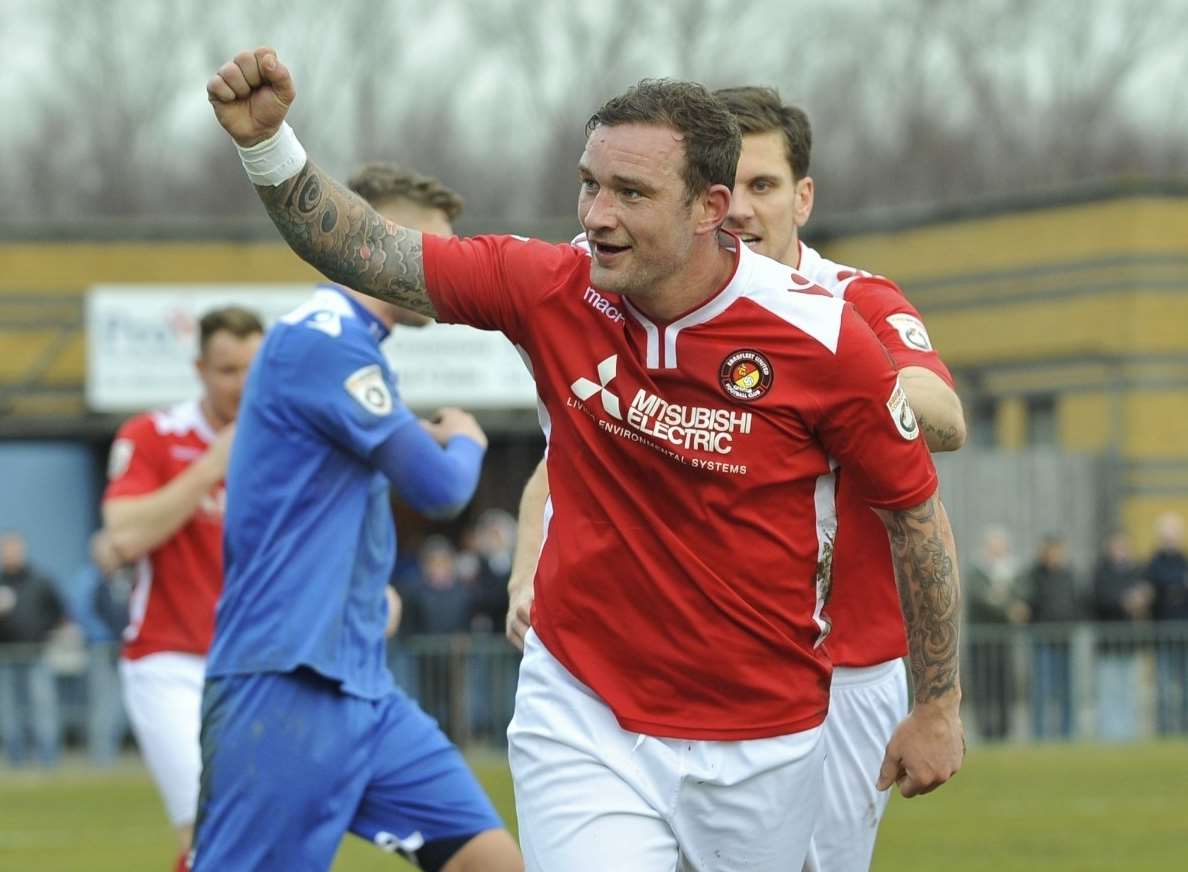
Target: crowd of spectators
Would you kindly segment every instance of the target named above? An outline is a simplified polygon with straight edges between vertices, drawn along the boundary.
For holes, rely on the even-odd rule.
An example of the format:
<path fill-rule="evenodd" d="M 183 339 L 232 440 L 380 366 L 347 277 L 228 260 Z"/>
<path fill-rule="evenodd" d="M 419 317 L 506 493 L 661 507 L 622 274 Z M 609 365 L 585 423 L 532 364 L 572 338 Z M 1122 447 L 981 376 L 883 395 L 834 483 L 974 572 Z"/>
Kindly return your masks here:
<path fill-rule="evenodd" d="M 1039 738 L 1069 738 L 1074 730 L 1073 647 L 1070 625 L 1091 621 L 1097 626 L 1094 681 L 1097 699 L 1110 701 L 1096 707 L 1096 736 L 1123 740 L 1136 736 L 1142 665 L 1154 658 L 1156 731 L 1161 734 L 1188 732 L 1188 632 L 1162 639 L 1150 651 L 1142 631 L 1151 625 L 1188 621 L 1188 557 L 1185 552 L 1185 525 L 1183 517 L 1170 512 L 1157 519 L 1154 551 L 1144 561 L 1135 555 L 1128 534 L 1118 529 L 1106 536 L 1089 574 L 1081 578 L 1072 566 L 1063 537 L 1056 532 L 1044 535 L 1032 560 L 1020 560 L 1012 551 L 1009 534 L 1001 527 L 987 528 L 962 578 L 967 622 L 974 632 L 967 634 L 969 658 L 965 671 L 980 736 L 993 739 L 1009 735 L 1021 679 L 1030 681 L 1030 735 Z M 1006 628 L 1028 627 L 1029 651 Z M 1030 664 L 1028 671 L 1018 668 L 1019 661 Z"/>
<path fill-rule="evenodd" d="M 999 527 L 985 529 L 963 572 L 967 649 L 963 667 L 977 735 L 990 740 L 1025 734 L 1038 738 L 1068 738 L 1075 732 L 1075 648 L 1070 628 L 1094 622 L 1095 736 L 1123 740 L 1138 736 L 1143 682 L 1154 687 L 1154 730 L 1160 734 L 1188 733 L 1188 630 L 1150 644 L 1152 626 L 1188 620 L 1188 569 L 1184 519 L 1174 513 L 1158 518 L 1154 551 L 1143 559 L 1135 554 L 1127 533 L 1115 530 L 1105 538 L 1090 572 L 1077 573 L 1061 535 L 1046 534 L 1029 560 L 1014 553 L 1009 532 Z M 97 764 L 110 763 L 129 739 L 113 666 L 121 629 L 127 619 L 130 578 L 107 557 L 101 536 L 91 540 L 91 560 L 72 579 L 50 579 L 30 562 L 24 537 L 17 531 L 0 532 L 0 737 L 9 766 L 57 764 L 67 721 Z M 463 655 L 467 727 L 481 737 L 510 712 L 515 679 L 488 656 L 502 640 L 516 523 L 509 513 L 493 508 L 480 514 L 456 539 L 432 535 L 402 561 L 392 581 L 403 602 L 403 616 L 392 660 L 401 683 L 444 723 L 457 723 L 458 679 L 444 664 L 458 649 L 444 649 L 437 641 L 448 636 L 468 639 Z M 83 716 L 62 717 L 73 701 Z"/>

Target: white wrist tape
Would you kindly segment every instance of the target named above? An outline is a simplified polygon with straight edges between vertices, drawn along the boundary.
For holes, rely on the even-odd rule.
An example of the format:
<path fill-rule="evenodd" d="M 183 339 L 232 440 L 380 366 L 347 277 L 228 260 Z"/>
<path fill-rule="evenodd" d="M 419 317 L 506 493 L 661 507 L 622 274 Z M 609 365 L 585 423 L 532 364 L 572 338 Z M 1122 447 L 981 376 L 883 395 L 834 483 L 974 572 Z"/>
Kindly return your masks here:
<path fill-rule="evenodd" d="M 307 160 L 307 154 L 290 126 L 285 121 L 272 137 L 247 148 L 236 146 L 249 179 L 257 186 L 276 186 L 295 176 L 303 167 Z"/>

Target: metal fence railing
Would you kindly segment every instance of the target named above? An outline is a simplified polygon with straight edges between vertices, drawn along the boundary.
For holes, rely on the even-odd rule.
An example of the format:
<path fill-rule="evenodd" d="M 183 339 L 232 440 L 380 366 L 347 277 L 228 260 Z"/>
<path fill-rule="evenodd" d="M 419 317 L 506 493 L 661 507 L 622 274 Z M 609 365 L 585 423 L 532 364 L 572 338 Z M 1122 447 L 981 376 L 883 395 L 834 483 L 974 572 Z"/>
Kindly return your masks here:
<path fill-rule="evenodd" d="M 1133 741 L 1158 736 L 1188 736 L 1188 622 L 1151 624 L 1058 624 L 1027 626 L 967 626 L 963 631 L 964 717 L 968 734 L 980 741 L 1084 740 Z M 129 740 L 115 665 L 115 646 L 68 647 L 44 646 L 0 646 L 0 740 L 11 764 L 35 760 L 51 766 L 63 745 L 85 748 L 96 763 L 108 763 Z M 500 635 L 414 636 L 391 644 L 388 661 L 398 682 L 460 745 L 502 746 L 513 710 L 519 655 Z"/>

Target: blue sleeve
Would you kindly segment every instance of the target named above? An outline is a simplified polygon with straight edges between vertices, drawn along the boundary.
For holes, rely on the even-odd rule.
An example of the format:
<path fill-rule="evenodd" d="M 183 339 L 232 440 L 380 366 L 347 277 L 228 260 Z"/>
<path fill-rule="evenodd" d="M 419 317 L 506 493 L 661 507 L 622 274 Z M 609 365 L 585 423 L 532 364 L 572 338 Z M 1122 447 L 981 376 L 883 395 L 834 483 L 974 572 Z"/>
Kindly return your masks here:
<path fill-rule="evenodd" d="M 277 379 L 277 388 L 286 395 L 286 399 L 323 438 L 362 460 L 369 460 L 374 450 L 396 432 L 411 426 L 419 427 L 416 417 L 400 400 L 394 376 L 379 350 L 363 332 L 355 335 L 348 326 L 342 336 L 332 338 L 311 333 L 301 337 L 302 343 L 291 350 L 285 375 Z"/>
<path fill-rule="evenodd" d="M 411 424 L 401 427 L 375 448 L 371 455 L 372 462 L 392 484 L 403 499 L 419 512 L 435 520 L 444 520 L 457 516 L 471 499 L 478 484 L 484 449 L 470 438 L 460 435 L 451 438 L 443 450 L 413 417 Z"/>

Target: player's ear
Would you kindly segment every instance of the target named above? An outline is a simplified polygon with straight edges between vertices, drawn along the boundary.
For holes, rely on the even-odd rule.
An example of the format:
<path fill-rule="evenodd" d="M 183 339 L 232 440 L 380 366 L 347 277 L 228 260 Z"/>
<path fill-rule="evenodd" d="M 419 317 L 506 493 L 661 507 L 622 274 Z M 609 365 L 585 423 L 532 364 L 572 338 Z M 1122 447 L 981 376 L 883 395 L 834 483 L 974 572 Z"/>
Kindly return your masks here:
<path fill-rule="evenodd" d="M 724 223 L 730 210 L 731 200 L 731 192 L 729 188 L 720 184 L 715 184 L 708 187 L 697 200 L 700 213 L 695 231 L 699 235 L 705 233 L 715 233 Z"/>
<path fill-rule="evenodd" d="M 794 218 L 797 228 L 802 227 L 807 224 L 814 205 L 815 186 L 812 177 L 806 176 L 796 182 L 795 214 Z"/>

